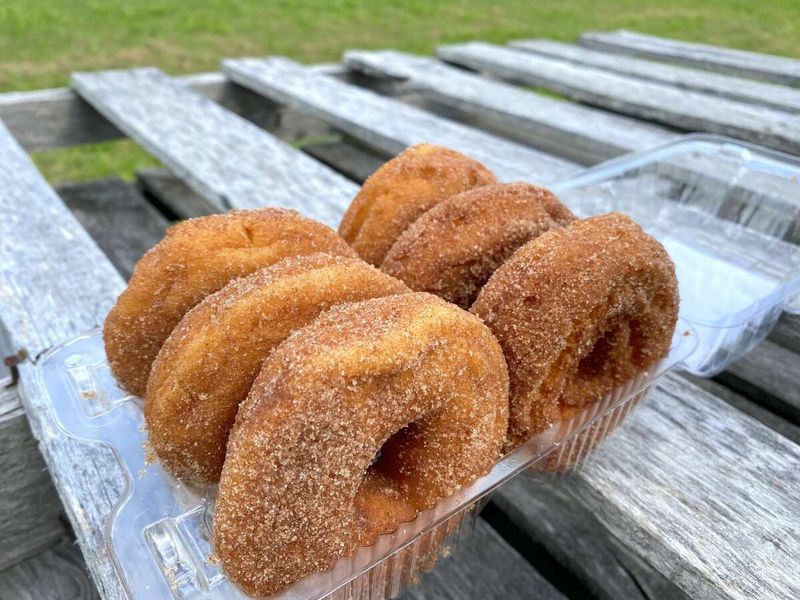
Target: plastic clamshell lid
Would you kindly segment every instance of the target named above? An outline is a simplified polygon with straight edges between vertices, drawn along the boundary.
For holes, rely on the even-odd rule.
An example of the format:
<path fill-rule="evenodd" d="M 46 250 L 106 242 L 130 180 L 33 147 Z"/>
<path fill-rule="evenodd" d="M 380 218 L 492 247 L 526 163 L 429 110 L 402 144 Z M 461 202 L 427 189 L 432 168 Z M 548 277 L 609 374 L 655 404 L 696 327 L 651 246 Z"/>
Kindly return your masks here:
<path fill-rule="evenodd" d="M 108 518 L 105 534 L 110 554 L 130 599 L 183 600 L 245 598 L 212 560 L 209 540 L 216 489 L 193 489 L 180 483 L 146 456 L 146 436 L 141 400 L 119 389 L 107 362 L 99 330 L 67 342 L 45 354 L 37 365 L 37 378 L 59 426 L 74 437 L 111 446 L 126 478 L 125 492 Z M 307 577 L 274 598 L 290 600 L 349 597 L 359 590 L 358 597 L 381 598 L 390 591 L 392 596 L 417 579 L 419 572 L 431 567 L 438 556 L 464 532 L 464 525 L 475 515 L 483 497 L 514 476 L 539 464 L 539 470 L 564 472 L 574 467 L 622 422 L 656 379 L 682 362 L 695 351 L 697 338 L 687 324 L 679 322 L 669 354 L 647 371 L 614 390 L 602 401 L 590 406 L 533 438 L 495 463 L 490 472 L 408 523 L 403 523 L 394 533 L 381 536 L 376 543 L 337 563 L 331 570 Z M 362 585 L 382 589 L 362 596 Z"/>
<path fill-rule="evenodd" d="M 782 311 L 800 314 L 800 226 L 800 159 L 774 151 L 719 136 L 690 135 L 660 147 L 609 161 L 552 186 L 553 191 L 581 217 L 617 211 L 630 215 L 665 246 L 676 265 L 681 297 L 680 316 L 695 328 L 699 340 L 697 352 L 686 360 L 685 369 L 706 376 L 719 372 L 760 342 L 774 326 Z"/>

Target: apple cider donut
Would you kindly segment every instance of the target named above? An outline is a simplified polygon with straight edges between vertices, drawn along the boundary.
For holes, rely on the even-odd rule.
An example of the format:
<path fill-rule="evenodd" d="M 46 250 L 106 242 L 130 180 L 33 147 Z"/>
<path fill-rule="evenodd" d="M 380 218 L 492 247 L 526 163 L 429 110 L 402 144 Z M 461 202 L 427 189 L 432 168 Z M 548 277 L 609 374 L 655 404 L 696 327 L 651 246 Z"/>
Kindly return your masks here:
<path fill-rule="evenodd" d="M 143 396 L 152 363 L 164 342 L 186 312 L 206 296 L 220 289 L 232 279 L 247 275 L 260 268 L 271 265 L 286 257 L 321 252 L 350 256 L 355 255 L 343 239 L 327 226 L 302 216 L 295 211 L 275 208 L 266 208 L 210 216 L 187 220 L 170 228 L 165 237 L 138 262 L 127 288 L 120 296 L 105 321 L 103 335 L 107 356 L 113 372 L 122 387 L 138 396 Z"/>
<path fill-rule="evenodd" d="M 492 173 L 479 162 L 451 149 L 425 143 L 410 147 L 393 159 L 386 163 L 368 178 L 344 215 L 338 231 L 352 246 L 361 258 L 376 266 L 380 265 L 386 253 L 400 234 L 420 215 L 431 207 L 454 194 L 497 181 Z"/>
<path fill-rule="evenodd" d="M 358 259 L 322 254 L 314 254 L 285 260 L 234 281 L 202 301 L 187 313 L 164 344 L 153 365 L 147 386 L 145 413 L 150 445 L 164 466 L 180 479 L 191 482 L 217 482 L 222 468 L 228 436 L 240 404 L 245 398 L 266 356 L 294 330 L 304 326 L 333 305 L 410 291 L 403 283 Z"/>
<path fill-rule="evenodd" d="M 489 330 L 474 316 L 429 294 L 411 293 L 340 305 L 322 314 L 316 321 L 294 333 L 269 355 L 235 421 L 222 473 L 216 507 L 213 540 L 215 552 L 228 576 L 248 594 L 262 596 L 277 592 L 308 574 L 326 570 L 338 559 L 396 529 L 400 521 L 409 519 L 488 471 L 499 456 L 507 428 L 507 375 L 502 351 Z"/>
<path fill-rule="evenodd" d="M 441 202 L 423 214 L 402 233 L 388 252 L 381 266 L 382 270 L 402 280 L 413 290 L 433 293 L 464 308 L 469 308 L 478 292 L 494 271 L 520 246 L 551 228 L 565 225 L 574 220 L 573 214 L 549 190 L 526 183 L 498 183 L 483 186 L 455 195 Z"/>
<path fill-rule="evenodd" d="M 503 347 L 510 375 L 509 450 L 583 406 L 601 399 L 615 386 L 648 368 L 669 351 L 678 313 L 679 298 L 674 266 L 663 245 L 648 235 L 630 218 L 617 212 L 572 223 L 565 228 L 551 230 L 522 247 L 496 271 L 481 290 L 471 310 L 487 324 Z"/>

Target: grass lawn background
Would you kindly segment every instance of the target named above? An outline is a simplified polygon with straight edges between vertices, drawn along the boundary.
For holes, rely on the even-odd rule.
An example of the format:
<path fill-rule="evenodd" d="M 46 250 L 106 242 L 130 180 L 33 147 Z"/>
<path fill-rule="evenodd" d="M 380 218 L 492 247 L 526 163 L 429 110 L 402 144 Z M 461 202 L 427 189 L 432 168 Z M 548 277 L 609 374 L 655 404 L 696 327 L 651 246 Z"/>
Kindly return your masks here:
<path fill-rule="evenodd" d="M 800 0 L 664 0 L 656 1 L 562 0 L 464 0 L 459 2 L 400 0 L 392 2 L 239 0 L 196 2 L 173 0 L 120 0 L 116 2 L 93 0 L 1 0 L 0 5 L 0 92 L 66 86 L 70 71 L 155 65 L 172 74 L 216 70 L 220 59 L 229 56 L 280 54 L 305 62 L 334 61 L 350 48 L 391 48 L 430 55 L 438 44 L 478 39 L 500 43 L 519 38 L 538 36 L 573 42 L 581 32 L 591 29 L 627 28 L 658 35 L 775 54 L 800 55 Z M 156 162 L 133 142 L 123 140 L 34 154 L 35 161 L 52 182 L 86 180 L 114 174 L 130 177 L 137 168 Z"/>

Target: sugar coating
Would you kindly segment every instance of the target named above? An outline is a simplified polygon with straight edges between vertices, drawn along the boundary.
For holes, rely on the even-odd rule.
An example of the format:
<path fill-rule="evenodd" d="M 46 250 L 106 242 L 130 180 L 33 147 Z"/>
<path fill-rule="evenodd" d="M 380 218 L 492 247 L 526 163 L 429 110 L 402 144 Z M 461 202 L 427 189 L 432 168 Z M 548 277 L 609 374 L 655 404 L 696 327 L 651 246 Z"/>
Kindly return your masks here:
<path fill-rule="evenodd" d="M 510 257 L 517 248 L 551 228 L 563 226 L 574 220 L 574 215 L 549 190 L 527 183 L 498 183 L 483 186 L 454 195 L 431 208 L 410 225 L 400 236 L 388 252 L 381 266 L 382 270 L 402 280 L 413 290 L 433 293 L 464 308 L 471 307 L 478 292 L 494 271 Z"/>
<path fill-rule="evenodd" d="M 286 257 L 321 252 L 347 256 L 356 256 L 344 240 L 327 226 L 307 218 L 292 210 L 273 208 L 264 208 L 203 217 L 188 220 L 171 227 L 162 241 L 144 255 L 137 264 L 128 286 L 106 318 L 103 334 L 106 351 L 113 373 L 124 388 L 135 395 L 144 396 L 151 365 L 164 342 L 186 312 L 209 294 L 218 290 L 231 280 L 272 264 Z"/>
<path fill-rule="evenodd" d="M 551 230 L 520 248 L 509 260 L 496 271 L 481 290 L 471 311 L 482 319 L 501 343 L 507 362 L 511 381 L 508 451 L 572 410 L 600 399 L 614 387 L 650 366 L 668 352 L 678 313 L 679 298 L 674 266 L 663 246 L 647 234 L 630 218 L 617 212 L 572 223 L 564 228 Z"/>
<path fill-rule="evenodd" d="M 181 480 L 198 483 L 216 483 L 221 472 L 229 432 L 240 404 L 245 398 L 266 356 L 293 331 L 307 324 L 328 308 L 337 304 L 410 291 L 403 283 L 358 259 L 324 254 L 313 254 L 300 257 L 292 257 L 231 282 L 219 291 L 207 297 L 187 313 L 161 348 L 148 380 L 145 408 L 150 443 L 164 466 Z"/>
<path fill-rule="evenodd" d="M 294 332 L 269 355 L 235 421 L 220 482 L 213 541 L 216 553 L 227 575 L 249 595 L 273 594 L 308 574 L 329 569 L 335 561 L 386 532 L 487 471 L 499 456 L 508 424 L 508 381 L 502 350 L 488 329 L 474 316 L 429 294 L 416 293 L 391 296 L 336 306 L 305 327 Z"/>
<path fill-rule="evenodd" d="M 376 266 L 380 265 L 386 253 L 400 234 L 421 214 L 436 204 L 453 195 L 478 186 L 496 182 L 494 175 L 479 162 L 451 149 L 426 143 L 412 146 L 382 166 L 366 181 L 346 212 L 339 227 L 339 232 L 364 260 Z"/>

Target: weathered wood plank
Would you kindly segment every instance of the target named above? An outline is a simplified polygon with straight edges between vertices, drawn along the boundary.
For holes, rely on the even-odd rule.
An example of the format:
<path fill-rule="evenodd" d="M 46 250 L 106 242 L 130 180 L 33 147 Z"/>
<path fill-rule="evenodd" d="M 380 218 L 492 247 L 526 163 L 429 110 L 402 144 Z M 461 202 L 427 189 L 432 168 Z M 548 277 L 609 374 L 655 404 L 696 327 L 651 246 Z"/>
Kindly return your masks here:
<path fill-rule="evenodd" d="M 800 427 L 779 416 L 758 404 L 751 399 L 712 379 L 704 379 L 688 374 L 681 374 L 694 384 L 707 392 L 724 401 L 746 414 L 758 420 L 762 423 L 795 443 L 800 445 Z"/>
<path fill-rule="evenodd" d="M 177 219 L 184 219 L 208 215 L 218 212 L 217 208 L 204 197 L 198 194 L 181 179 L 166 168 L 146 168 L 136 171 L 137 183 L 142 193 L 166 213 Z"/>
<path fill-rule="evenodd" d="M 648 565 L 612 537 L 600 523 L 590 507 L 585 505 L 570 492 L 570 487 L 560 480 L 533 479 L 525 477 L 518 477 L 500 488 L 494 495 L 491 503 L 483 513 L 492 525 L 543 573 L 570 597 L 589 597 L 607 600 L 625 599 L 630 600 L 682 600 L 688 597 L 660 573 Z"/>
<path fill-rule="evenodd" d="M 410 145 L 424 141 L 436 143 L 455 148 L 481 161 L 504 180 L 526 179 L 541 182 L 554 181 L 576 171 L 574 164 L 460 124 L 449 121 L 412 106 L 313 72 L 302 66 L 287 59 L 274 57 L 267 59 L 248 58 L 223 61 L 223 71 L 234 81 L 280 103 L 322 119 L 359 141 L 388 155 L 397 154 Z"/>
<path fill-rule="evenodd" d="M 772 332 L 771 337 L 775 342 L 788 348 L 800 354 L 800 315 L 790 314 L 784 313 L 781 317 L 774 331 Z"/>
<path fill-rule="evenodd" d="M 636 415 L 594 454 L 587 465 L 572 478 L 574 492 L 579 494 L 607 528 L 693 598 L 792 598 L 800 596 L 800 582 L 797 578 L 800 550 L 800 447 L 675 374 L 663 379 Z"/>
<path fill-rule="evenodd" d="M 798 375 L 800 371 L 800 355 L 769 340 L 765 340 L 745 356 L 728 367 L 728 372 L 758 387 L 781 400 L 794 409 L 795 415 L 800 415 L 800 379 Z"/>
<path fill-rule="evenodd" d="M 121 274 L 127 279 L 132 274 L 134 266 L 144 253 L 162 239 L 170 223 L 131 186 L 117 177 L 92 182 L 63 185 L 57 188 L 58 194 Z"/>
<path fill-rule="evenodd" d="M 131 70 L 73 74 L 72 82 L 78 93 L 121 130 L 140 143 L 197 192 L 210 200 L 219 210 L 275 205 L 298 209 L 334 226 L 358 189 L 353 183 L 296 149 L 153 68 Z"/>
<path fill-rule="evenodd" d="M 342 59 L 346 66 L 367 74 L 404 80 L 416 91 L 436 102 L 458 111 L 486 118 L 504 130 L 516 132 L 529 139 L 529 143 L 549 152 L 586 164 L 591 164 L 629 152 L 656 146 L 675 138 L 676 134 L 663 128 L 592 108 L 543 96 L 500 81 L 493 80 L 446 65 L 432 58 L 387 51 L 347 51 Z"/>
<path fill-rule="evenodd" d="M 63 539 L 58 544 L 10 568 L 0 572 L 0 600 L 99 600 L 99 594 L 89 577 L 82 557 L 78 548 L 67 539 Z"/>
<path fill-rule="evenodd" d="M 792 58 L 758 53 L 658 37 L 625 30 L 618 30 L 610 32 L 586 32 L 580 37 L 580 42 L 583 46 L 624 54 L 649 57 L 676 63 L 692 65 L 707 70 L 733 74 L 756 79 L 797 86 L 800 82 L 800 60 Z"/>
<path fill-rule="evenodd" d="M 65 529 L 60 520 L 61 506 L 35 441 L 31 435 L 16 389 L 9 386 L 10 378 L 0 379 L 0 472 L 2 476 L 0 483 L 0 539 L 4 541 L 0 548 L 0 571 L 44 550 L 65 534 Z M 0 598 L 4 596 L 0 587 Z"/>
<path fill-rule="evenodd" d="M 439 562 L 435 570 L 423 576 L 421 584 L 408 590 L 402 597 L 408 600 L 447 600 L 486 599 L 555 600 L 566 598 L 538 573 L 483 520 L 479 519 L 473 533 L 447 558 Z"/>
<path fill-rule="evenodd" d="M 511 47 L 552 57 L 567 61 L 667 84 L 680 88 L 707 93 L 713 95 L 754 104 L 766 106 L 777 110 L 794 113 L 800 112 L 800 90 L 779 85 L 755 81 L 748 79 L 712 73 L 705 71 L 598 51 L 575 45 L 544 39 L 510 41 Z"/>
<path fill-rule="evenodd" d="M 94 143 L 122 137 L 122 133 L 71 89 L 65 88 L 56 88 L 24 92 L 15 92 L 0 94 L 0 117 L 22 146 L 30 151 L 58 148 L 87 143 Z M 220 73 L 201 73 L 175 77 L 179 82 L 264 128 L 275 124 L 278 115 L 260 96 L 233 84 Z"/>
<path fill-rule="evenodd" d="M 0 287 L 0 317 L 14 349 L 25 348 L 32 357 L 55 344 L 99 325 L 123 288 L 123 279 L 41 176 L 5 127 L 0 124 Z M 123 591 L 104 546 L 103 529 L 105 518 L 124 490 L 124 477 L 111 450 L 105 447 L 85 444 L 67 436 L 58 428 L 35 380 L 31 364 L 23 363 L 20 367 L 20 394 L 34 436 L 44 457 L 96 583 L 106 599 L 123 599 Z"/>
<path fill-rule="evenodd" d="M 576 65 L 564 61 L 480 42 L 471 42 L 466 44 L 442 47 L 437 50 L 437 55 L 444 60 L 553 90 L 574 100 L 686 130 L 712 132 L 755 142 L 792 153 L 800 153 L 800 121 L 792 114 L 681 89 L 671 86 L 616 74 L 600 69 Z"/>

